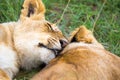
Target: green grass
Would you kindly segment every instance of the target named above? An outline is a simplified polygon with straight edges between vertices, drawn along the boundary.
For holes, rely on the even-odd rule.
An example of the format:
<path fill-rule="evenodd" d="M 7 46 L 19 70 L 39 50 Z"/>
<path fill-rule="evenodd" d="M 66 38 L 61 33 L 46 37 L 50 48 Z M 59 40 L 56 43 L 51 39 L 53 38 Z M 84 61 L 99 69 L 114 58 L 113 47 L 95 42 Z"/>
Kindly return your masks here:
<path fill-rule="evenodd" d="M 62 20 L 59 24 L 60 29 L 61 29 L 66 36 L 69 36 L 69 33 L 77 27 L 78 27 L 81 25 L 85 25 L 90 29 L 92 30 L 93 28 L 94 23 L 99 13 L 100 13 L 99 17 L 97 21 L 94 29 L 94 33 L 98 41 L 102 43 L 105 47 L 106 49 L 119 56 L 120 56 L 120 4 L 120 0 L 107 0 L 106 4 L 104 6 L 101 11 L 101 8 L 105 0 L 71 0 L 71 1 L 66 11 Z M 23 0 L 0 0 L 0 22 L 3 22 L 16 21 L 19 17 L 21 6 L 23 2 Z M 46 6 L 47 10 L 46 15 L 46 19 L 50 21 L 51 22 L 55 23 L 56 21 L 60 19 L 61 15 L 64 10 L 66 5 L 67 5 L 68 0 L 43 0 Z M 27 79 L 31 76 L 30 74 L 28 78 L 25 77 L 27 76 L 20 78 L 22 77 L 17 78 L 17 80 L 29 80 Z M 27 72 L 31 74 L 33 72 Z"/>

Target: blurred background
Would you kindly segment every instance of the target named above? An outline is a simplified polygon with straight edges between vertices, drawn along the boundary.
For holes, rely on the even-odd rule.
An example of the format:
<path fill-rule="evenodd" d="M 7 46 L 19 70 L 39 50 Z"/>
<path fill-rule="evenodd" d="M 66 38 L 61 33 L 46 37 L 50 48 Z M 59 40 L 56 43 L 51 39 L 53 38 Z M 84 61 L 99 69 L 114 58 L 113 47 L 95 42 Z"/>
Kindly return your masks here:
<path fill-rule="evenodd" d="M 81 26 L 79 25 L 84 25 L 88 28 L 95 31 L 93 31 L 95 36 L 98 41 L 104 45 L 106 49 L 119 56 L 120 56 L 120 0 L 70 0 L 69 4 L 68 3 L 69 0 L 43 0 L 44 3 L 46 7 L 46 19 L 51 22 L 54 23 L 58 21 L 61 17 L 64 10 L 65 12 L 61 21 L 58 25 L 59 25 L 59 27 L 66 36 L 69 37 L 70 32 L 74 30 L 75 28 Z M 20 11 L 23 1 L 24 0 L 0 0 L 0 23 L 5 22 L 13 21 L 17 21 L 19 17 Z M 26 80 L 28 79 L 24 77 L 24 79 L 15 79 L 18 80 Z M 66 5 L 68 5 L 67 9 L 66 6 Z"/>

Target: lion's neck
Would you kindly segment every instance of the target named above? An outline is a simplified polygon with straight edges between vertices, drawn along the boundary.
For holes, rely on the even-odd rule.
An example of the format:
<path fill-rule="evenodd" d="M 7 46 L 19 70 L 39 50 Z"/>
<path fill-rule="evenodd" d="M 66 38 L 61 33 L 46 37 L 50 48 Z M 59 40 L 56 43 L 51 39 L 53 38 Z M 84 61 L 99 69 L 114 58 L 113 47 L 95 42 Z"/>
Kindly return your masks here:
<path fill-rule="evenodd" d="M 80 43 L 76 42 L 78 43 L 74 42 L 72 43 L 71 43 L 64 49 L 62 53 L 63 53 L 71 49 L 76 48 L 82 46 L 82 47 L 93 48 L 97 48 L 104 49 L 104 47 L 99 43 L 90 43 L 78 42 Z"/>

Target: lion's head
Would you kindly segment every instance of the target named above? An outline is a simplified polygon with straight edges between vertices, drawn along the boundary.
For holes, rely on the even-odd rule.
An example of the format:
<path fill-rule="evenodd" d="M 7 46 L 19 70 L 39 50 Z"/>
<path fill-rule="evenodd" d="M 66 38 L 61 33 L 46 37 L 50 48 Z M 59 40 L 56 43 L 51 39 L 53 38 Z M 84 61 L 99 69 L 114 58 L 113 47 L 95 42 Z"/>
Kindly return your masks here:
<path fill-rule="evenodd" d="M 58 51 L 59 51 L 64 47 L 66 46 L 68 42 L 64 35 L 62 33 L 56 25 L 49 22 L 45 19 L 45 8 L 43 2 L 42 4 L 42 0 L 25 0 L 23 5 L 23 9 L 21 11 L 20 19 L 16 25 L 14 32 L 14 39 L 15 47 L 19 54 L 17 55 L 19 55 L 22 66 L 23 67 L 25 67 L 27 69 L 31 69 L 33 67 L 37 67 L 35 66 L 41 63 L 39 62 L 43 62 L 47 63 L 56 56 L 58 55 L 57 52 Z"/>
<path fill-rule="evenodd" d="M 93 34 L 92 31 L 88 30 L 85 26 L 80 26 L 79 28 L 75 28 L 77 29 L 73 31 L 70 38 L 70 42 L 82 42 L 95 45 L 99 47 L 104 48 L 96 39 Z"/>

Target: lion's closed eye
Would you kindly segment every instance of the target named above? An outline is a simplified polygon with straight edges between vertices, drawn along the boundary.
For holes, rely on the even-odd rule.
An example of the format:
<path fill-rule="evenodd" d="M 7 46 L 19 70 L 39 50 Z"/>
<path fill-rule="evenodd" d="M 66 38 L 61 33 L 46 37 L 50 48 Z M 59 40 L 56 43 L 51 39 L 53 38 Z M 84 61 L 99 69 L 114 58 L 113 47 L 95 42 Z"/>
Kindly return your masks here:
<path fill-rule="evenodd" d="M 54 31 L 54 30 L 51 25 L 52 24 L 48 23 L 44 25 L 47 26 L 50 31 Z"/>

